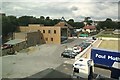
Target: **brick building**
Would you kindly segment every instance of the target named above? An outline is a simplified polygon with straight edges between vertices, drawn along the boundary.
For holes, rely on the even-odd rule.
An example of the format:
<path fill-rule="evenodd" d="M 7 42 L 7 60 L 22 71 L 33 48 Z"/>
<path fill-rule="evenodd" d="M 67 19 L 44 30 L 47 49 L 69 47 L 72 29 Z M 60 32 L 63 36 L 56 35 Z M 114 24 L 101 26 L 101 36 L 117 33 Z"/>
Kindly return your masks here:
<path fill-rule="evenodd" d="M 70 33 L 69 29 L 71 26 L 65 22 L 60 22 L 60 23 L 57 24 L 57 25 L 53 26 L 46 26 L 35 24 L 30 24 L 27 26 L 20 26 L 19 29 L 20 33 L 27 32 L 31 33 L 31 35 L 28 35 L 32 37 L 33 36 L 37 36 L 37 42 L 38 43 L 42 44 L 45 43 L 49 43 L 47 44 L 51 43 L 56 44 L 60 44 L 64 41 L 67 40 L 67 39 L 69 35 L 69 31 Z M 30 32 L 35 31 L 40 33 L 36 35 L 32 35 L 34 34 Z M 28 40 L 32 42 L 32 39 L 36 39 L 36 38 L 30 38 L 28 39 L 27 37 L 27 41 Z M 58 24 L 61 24 L 62 23 L 62 25 L 58 25 Z M 17 34 L 16 36 L 18 37 Z"/>

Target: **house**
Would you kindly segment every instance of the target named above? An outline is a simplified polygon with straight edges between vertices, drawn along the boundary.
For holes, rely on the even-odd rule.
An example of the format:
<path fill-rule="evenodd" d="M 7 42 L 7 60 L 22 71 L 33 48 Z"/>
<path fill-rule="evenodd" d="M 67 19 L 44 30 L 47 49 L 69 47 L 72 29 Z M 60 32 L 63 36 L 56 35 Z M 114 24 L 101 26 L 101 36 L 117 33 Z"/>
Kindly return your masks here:
<path fill-rule="evenodd" d="M 69 35 L 68 36 L 69 32 L 69 28 L 70 30 L 71 26 L 65 22 L 60 22 L 54 26 L 45 26 L 37 24 L 30 24 L 27 26 L 20 26 L 19 29 L 20 32 L 29 32 L 36 31 L 40 31 L 39 39 L 40 43 L 41 44 L 48 43 L 48 44 L 52 43 L 53 44 L 60 44 L 64 41 L 67 40 Z"/>
<path fill-rule="evenodd" d="M 92 32 L 96 32 L 96 27 L 91 25 L 86 25 L 88 26 L 84 26 L 82 30 L 82 32 L 86 32 L 91 33 Z"/>
<path fill-rule="evenodd" d="M 113 34 L 115 34 L 119 35 L 120 34 L 120 30 L 118 29 L 117 29 L 113 31 Z"/>

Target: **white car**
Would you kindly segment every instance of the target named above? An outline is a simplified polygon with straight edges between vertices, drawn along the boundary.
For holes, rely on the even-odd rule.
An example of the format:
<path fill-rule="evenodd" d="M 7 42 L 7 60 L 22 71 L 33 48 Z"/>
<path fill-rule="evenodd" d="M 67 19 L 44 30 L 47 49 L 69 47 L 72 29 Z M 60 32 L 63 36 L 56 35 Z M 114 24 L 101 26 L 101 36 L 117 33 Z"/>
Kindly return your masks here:
<path fill-rule="evenodd" d="M 78 55 L 81 51 L 81 48 L 79 47 L 73 47 L 73 52 L 78 53 Z"/>
<path fill-rule="evenodd" d="M 65 51 L 73 51 L 73 55 L 74 53 L 77 54 L 75 53 L 79 54 L 81 52 L 81 48 L 77 47 L 72 47 L 74 48 L 66 48 Z"/>

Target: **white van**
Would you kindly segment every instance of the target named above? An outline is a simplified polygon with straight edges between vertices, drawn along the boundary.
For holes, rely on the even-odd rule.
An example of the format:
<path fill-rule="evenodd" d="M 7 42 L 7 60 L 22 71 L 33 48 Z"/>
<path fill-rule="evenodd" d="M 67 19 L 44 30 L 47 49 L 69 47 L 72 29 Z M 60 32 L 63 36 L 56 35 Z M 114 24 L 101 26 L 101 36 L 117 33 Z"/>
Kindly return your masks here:
<path fill-rule="evenodd" d="M 80 59 L 76 61 L 73 65 L 73 76 L 75 76 L 83 78 L 88 78 L 90 74 L 92 74 L 94 70 L 93 64 L 94 66 L 93 61 L 94 60 L 84 58 L 80 58 Z"/>

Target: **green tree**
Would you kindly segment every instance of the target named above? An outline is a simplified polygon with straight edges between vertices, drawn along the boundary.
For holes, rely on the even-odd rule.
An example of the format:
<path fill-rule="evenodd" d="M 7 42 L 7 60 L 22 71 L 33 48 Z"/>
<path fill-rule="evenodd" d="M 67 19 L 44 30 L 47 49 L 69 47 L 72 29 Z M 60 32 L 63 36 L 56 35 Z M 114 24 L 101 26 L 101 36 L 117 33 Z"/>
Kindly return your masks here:
<path fill-rule="evenodd" d="M 54 23 L 52 19 L 49 18 L 51 17 L 47 16 L 44 23 L 45 26 L 54 26 Z"/>
<path fill-rule="evenodd" d="M 10 16 L 6 17 L 8 18 L 11 25 L 10 26 L 11 32 L 15 32 L 16 31 L 18 26 L 18 22 L 16 16 Z"/>
<path fill-rule="evenodd" d="M 2 16 L 2 35 L 5 36 L 6 36 L 10 33 L 12 33 L 16 31 L 18 25 L 17 20 L 18 19 L 14 16 Z"/>
<path fill-rule="evenodd" d="M 72 19 L 70 19 L 66 22 L 72 26 L 74 26 L 74 20 Z"/>
<path fill-rule="evenodd" d="M 52 25 L 55 25 L 62 20 L 58 19 L 53 19 L 54 24 Z"/>
<path fill-rule="evenodd" d="M 44 16 L 40 16 L 40 20 L 45 20 L 45 17 Z"/>
<path fill-rule="evenodd" d="M 117 24 L 116 23 L 111 20 L 113 19 L 107 18 L 104 22 L 104 27 L 111 29 L 115 29 L 117 26 Z"/>
<path fill-rule="evenodd" d="M 103 21 L 99 21 L 96 27 L 98 29 L 96 30 L 104 29 L 104 22 Z"/>
<path fill-rule="evenodd" d="M 85 26 L 83 22 L 74 22 L 74 23 L 73 27 L 77 29 L 83 28 Z"/>
<path fill-rule="evenodd" d="M 118 29 L 119 27 L 117 22 L 113 21 L 111 20 L 113 19 L 108 18 L 104 21 L 102 21 L 98 22 L 97 29 L 106 29 L 104 28 L 111 29 Z"/>
<path fill-rule="evenodd" d="M 45 20 L 50 20 L 50 17 L 48 15 Z"/>
<path fill-rule="evenodd" d="M 85 17 L 84 21 L 86 24 L 87 25 L 92 25 L 93 20 L 92 22 L 91 17 Z"/>
<path fill-rule="evenodd" d="M 19 25 L 22 26 L 27 26 L 28 25 L 30 21 L 30 17 L 28 16 L 22 16 L 18 18 Z"/>
<path fill-rule="evenodd" d="M 44 16 L 40 16 L 39 23 L 40 24 L 44 24 L 45 22 L 45 17 Z"/>

